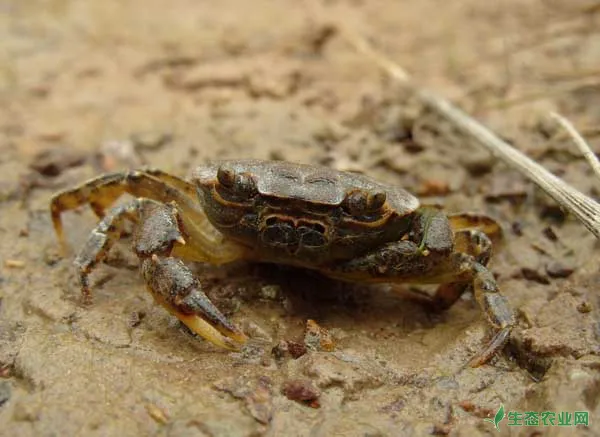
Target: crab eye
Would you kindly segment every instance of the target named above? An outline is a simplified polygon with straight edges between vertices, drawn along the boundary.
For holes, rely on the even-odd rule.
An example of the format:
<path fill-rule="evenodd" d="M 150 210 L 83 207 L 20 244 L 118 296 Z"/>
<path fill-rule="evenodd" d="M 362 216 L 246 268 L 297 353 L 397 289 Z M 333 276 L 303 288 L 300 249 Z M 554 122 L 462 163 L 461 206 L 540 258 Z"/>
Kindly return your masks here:
<path fill-rule="evenodd" d="M 239 200 L 251 197 L 256 193 L 256 184 L 253 178 L 249 175 L 245 173 L 238 173 L 233 169 L 225 164 L 219 167 L 217 174 L 217 179 L 223 192 L 223 195 Z"/>
<path fill-rule="evenodd" d="M 222 165 L 218 168 L 217 175 L 217 179 L 220 184 L 228 188 L 232 188 L 236 181 L 236 175 L 234 170 L 227 166 Z"/>
<path fill-rule="evenodd" d="M 255 194 L 257 190 L 255 181 L 252 177 L 246 174 L 240 174 L 236 175 L 235 182 L 235 188 L 238 193 L 246 197 L 250 197 Z"/>
<path fill-rule="evenodd" d="M 345 208 L 351 215 L 360 216 L 378 211 L 385 203 L 386 199 L 386 193 L 381 191 L 372 192 L 357 190 L 348 194 L 345 200 Z"/>
<path fill-rule="evenodd" d="M 367 204 L 367 209 L 370 211 L 375 211 L 380 209 L 385 203 L 387 198 L 386 193 L 382 191 L 377 191 L 379 192 L 370 193 L 368 197 Z"/>

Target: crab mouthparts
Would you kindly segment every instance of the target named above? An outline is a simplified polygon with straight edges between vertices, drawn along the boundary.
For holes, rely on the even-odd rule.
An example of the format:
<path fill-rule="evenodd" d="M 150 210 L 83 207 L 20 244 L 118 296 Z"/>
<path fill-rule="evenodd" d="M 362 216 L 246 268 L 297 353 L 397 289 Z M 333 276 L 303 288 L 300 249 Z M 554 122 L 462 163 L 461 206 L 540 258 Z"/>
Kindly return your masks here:
<path fill-rule="evenodd" d="M 303 247 L 318 247 L 325 246 L 328 242 L 328 238 L 325 225 L 316 221 L 295 220 L 287 217 L 273 215 L 265 219 L 263 228 L 261 230 L 261 239 L 265 244 L 270 246 L 284 248 L 293 253 Z"/>

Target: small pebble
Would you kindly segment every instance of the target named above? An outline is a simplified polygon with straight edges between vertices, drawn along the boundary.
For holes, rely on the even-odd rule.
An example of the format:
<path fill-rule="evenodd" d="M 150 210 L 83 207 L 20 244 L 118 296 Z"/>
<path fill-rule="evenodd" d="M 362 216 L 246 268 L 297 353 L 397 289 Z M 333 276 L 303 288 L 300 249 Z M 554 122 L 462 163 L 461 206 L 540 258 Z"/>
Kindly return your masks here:
<path fill-rule="evenodd" d="M 161 408 L 155 404 L 148 403 L 144 405 L 147 412 L 154 421 L 163 425 L 169 422 L 169 417 L 167 413 Z"/>
<path fill-rule="evenodd" d="M 546 276 L 540 273 L 536 270 L 529 268 L 525 267 L 521 269 L 521 273 L 522 275 L 525 279 L 537 282 L 541 284 L 548 285 L 550 282 Z"/>
<path fill-rule="evenodd" d="M 588 313 L 592 311 L 592 306 L 589 302 L 585 301 L 577 305 L 577 311 L 581 313 Z"/>
<path fill-rule="evenodd" d="M 558 261 L 552 261 L 547 263 L 545 267 L 547 275 L 554 278 L 565 278 L 569 276 L 574 272 L 573 268 L 562 263 Z"/>
<path fill-rule="evenodd" d="M 10 268 L 14 268 L 18 269 L 26 267 L 25 266 L 25 262 L 21 260 L 11 259 L 6 259 L 4 262 L 5 267 Z"/>
<path fill-rule="evenodd" d="M 558 241 L 558 237 L 552 227 L 549 226 L 545 228 L 542 231 L 546 238 L 547 238 L 551 241 L 554 242 Z"/>
<path fill-rule="evenodd" d="M 306 354 L 307 350 L 306 346 L 304 344 L 292 341 L 288 341 L 287 344 L 288 350 L 292 358 L 296 359 Z"/>
<path fill-rule="evenodd" d="M 284 394 L 288 399 L 306 403 L 313 408 L 319 408 L 318 400 L 320 396 L 320 393 L 310 380 L 302 379 L 293 379 L 295 380 L 290 380 L 285 383 L 282 390 Z"/>
<path fill-rule="evenodd" d="M 294 360 L 302 356 L 307 353 L 307 348 L 305 344 L 300 343 L 292 341 L 281 340 L 271 351 L 272 355 L 277 359 L 281 359 L 285 358 L 289 354 Z"/>
<path fill-rule="evenodd" d="M 309 319 L 307 322 L 305 332 L 304 343 L 307 348 L 314 350 L 321 350 L 329 352 L 333 351 L 335 349 L 335 345 L 328 331 L 318 325 L 316 321 Z"/>
<path fill-rule="evenodd" d="M 261 298 L 269 300 L 276 300 L 279 296 L 281 293 L 281 288 L 277 285 L 268 285 L 261 287 L 261 288 L 259 292 Z"/>
<path fill-rule="evenodd" d="M 523 223 L 519 221 L 516 221 L 511 224 L 511 228 L 513 232 L 516 236 L 522 236 L 523 234 Z"/>
<path fill-rule="evenodd" d="M 450 433 L 451 429 L 449 425 L 436 424 L 435 426 L 434 424 L 431 430 L 431 435 L 447 435 Z"/>
<path fill-rule="evenodd" d="M 59 175 L 66 169 L 82 165 L 85 161 L 86 156 L 81 152 L 63 147 L 54 147 L 52 148 L 45 149 L 36 154 L 29 166 L 34 170 L 41 175 L 49 177 L 55 177 Z"/>

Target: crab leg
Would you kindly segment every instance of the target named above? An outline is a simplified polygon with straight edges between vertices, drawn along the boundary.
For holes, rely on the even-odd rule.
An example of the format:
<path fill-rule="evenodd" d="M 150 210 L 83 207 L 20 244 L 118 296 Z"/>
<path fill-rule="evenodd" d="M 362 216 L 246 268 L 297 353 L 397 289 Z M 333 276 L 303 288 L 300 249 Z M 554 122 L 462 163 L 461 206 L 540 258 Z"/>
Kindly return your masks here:
<path fill-rule="evenodd" d="M 477 261 L 476 256 L 467 253 L 455 252 L 450 254 L 426 253 L 415 242 L 405 240 L 386 244 L 375 251 L 334 266 L 324 271 L 327 275 L 346 280 L 359 280 L 366 282 L 449 283 L 462 293 L 465 284 L 472 284 L 476 300 L 496 333 L 488 345 L 469 362 L 473 368 L 485 363 L 504 346 L 515 323 L 514 316 L 506 298 L 500 293 L 494 277 L 486 267 Z M 447 296 L 441 295 L 433 298 L 433 302 L 453 303 L 460 294 Z M 484 252 L 478 255 L 485 258 L 490 255 Z M 459 239 L 458 246 L 467 244 Z"/>
<path fill-rule="evenodd" d="M 157 302 L 178 318 L 194 332 L 217 346 L 232 349 L 237 348 L 246 341 L 246 336 L 219 311 L 202 291 L 199 283 L 184 263 L 170 256 L 175 248 L 185 246 L 184 233 L 180 226 L 180 218 L 177 208 L 173 204 L 166 205 L 148 198 L 138 198 L 110 210 L 93 231 L 76 259 L 75 263 L 78 268 L 82 291 L 85 299 L 90 299 L 89 275 L 95 266 L 104 259 L 112 246 L 119 238 L 125 220 L 131 220 L 137 223 L 134 235 L 133 249 L 141 261 L 141 270 L 149 291 Z"/>
<path fill-rule="evenodd" d="M 151 202 L 153 201 L 141 199 L 136 199 L 125 204 L 116 207 L 111 210 L 108 215 L 103 218 L 92 231 L 82 248 L 75 259 L 74 263 L 78 271 L 84 301 L 89 303 L 91 296 L 89 281 L 89 275 L 96 265 L 101 262 L 106 258 L 109 251 L 116 241 L 120 238 L 125 220 L 130 219 L 135 220 L 138 211 L 144 201 Z"/>
<path fill-rule="evenodd" d="M 470 230 L 461 230 L 455 233 L 454 244 L 455 242 L 455 251 L 470 255 L 480 264 L 486 267 L 492 254 L 492 244 L 487 235 L 481 231 L 469 229 Z M 460 280 L 459 282 L 452 282 L 444 283 L 439 286 L 431 302 L 434 308 L 439 309 L 446 309 L 453 305 L 460 297 L 472 284 Z"/>
<path fill-rule="evenodd" d="M 211 225 L 195 197 L 195 187 L 188 182 L 157 170 L 141 170 L 106 174 L 91 180 L 74 189 L 61 192 L 53 197 L 51 203 L 51 215 L 55 231 L 64 253 L 68 252 L 67 245 L 64 236 L 61 216 L 62 212 L 88 204 L 99 217 L 104 217 L 105 209 L 109 207 L 122 195 L 127 193 L 136 197 L 152 199 L 162 203 L 176 202 L 189 241 L 187 245 L 176 248 L 176 255 L 189 260 L 207 262 L 214 264 L 222 264 L 242 257 L 243 249 L 238 245 L 226 239 Z"/>
<path fill-rule="evenodd" d="M 471 213 L 457 213 L 448 215 L 447 218 L 454 232 L 466 230 L 477 230 L 486 234 L 490 240 L 491 240 L 496 244 L 500 242 L 503 236 L 503 233 L 500 224 L 490 217 L 481 214 Z"/>

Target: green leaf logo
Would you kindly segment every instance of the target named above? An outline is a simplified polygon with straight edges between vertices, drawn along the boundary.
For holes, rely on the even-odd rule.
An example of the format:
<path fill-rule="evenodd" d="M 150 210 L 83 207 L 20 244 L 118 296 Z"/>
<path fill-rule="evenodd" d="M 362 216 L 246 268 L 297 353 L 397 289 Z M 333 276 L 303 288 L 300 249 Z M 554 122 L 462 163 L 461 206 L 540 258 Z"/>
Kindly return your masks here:
<path fill-rule="evenodd" d="M 502 420 L 504 417 L 504 407 L 502 403 L 496 414 L 494 418 L 495 419 L 484 419 L 484 421 L 489 421 L 487 422 L 493 423 L 496 429 L 499 430 L 499 424 Z"/>

